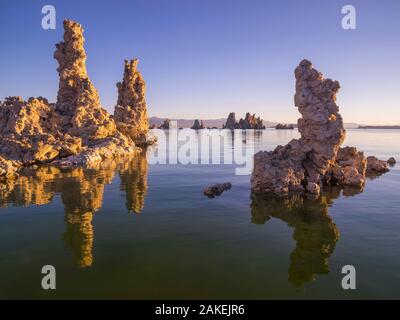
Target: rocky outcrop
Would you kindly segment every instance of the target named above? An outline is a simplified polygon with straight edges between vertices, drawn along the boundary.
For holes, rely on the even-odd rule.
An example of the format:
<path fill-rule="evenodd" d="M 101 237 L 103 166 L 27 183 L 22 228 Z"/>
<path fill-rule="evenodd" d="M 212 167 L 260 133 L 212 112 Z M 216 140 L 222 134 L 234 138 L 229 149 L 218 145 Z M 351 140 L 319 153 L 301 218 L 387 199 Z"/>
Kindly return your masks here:
<path fill-rule="evenodd" d="M 245 117 L 244 119 L 240 119 L 238 125 L 240 130 L 241 129 L 265 129 L 265 126 L 263 125 L 263 121 L 260 117 L 256 117 L 255 114 L 251 115 L 250 113 L 246 113 Z"/>
<path fill-rule="evenodd" d="M 220 196 L 224 191 L 229 190 L 230 190 L 232 186 L 231 183 L 227 182 L 223 183 L 219 183 L 214 185 L 208 186 L 203 189 L 203 194 L 210 198 L 214 198 L 216 196 Z"/>
<path fill-rule="evenodd" d="M 330 166 L 324 177 L 325 182 L 336 185 L 337 184 L 345 186 L 352 186 L 361 187 L 365 184 L 365 180 L 367 165 L 367 160 L 362 152 L 358 151 L 355 147 L 347 147 L 343 148 L 340 148 L 337 154 L 337 156 L 334 164 Z"/>
<path fill-rule="evenodd" d="M 282 124 L 280 123 L 276 125 L 275 128 L 277 130 L 293 130 L 294 128 L 295 127 L 291 124 Z"/>
<path fill-rule="evenodd" d="M 59 74 L 59 87 L 55 109 L 59 115 L 59 125 L 64 133 L 81 138 L 86 145 L 102 139 L 112 136 L 116 133 L 116 127 L 115 123 L 106 110 L 101 107 L 99 97 L 97 91 L 88 77 L 86 67 L 86 54 L 83 46 L 84 44 L 83 29 L 81 25 L 71 20 L 64 20 L 64 41 L 57 44 L 54 57 L 58 62 L 59 66 L 57 70 Z"/>
<path fill-rule="evenodd" d="M 37 98 L 30 98 L 27 102 L 19 97 L 7 97 L 3 103 L 0 103 L 0 176 L 12 176 L 20 167 L 37 163 L 46 163 L 60 157 L 78 154 L 82 149 L 82 139 L 63 132 L 59 124 L 60 116 L 55 110 L 54 104 L 49 104 L 47 100 L 41 97 Z"/>
<path fill-rule="evenodd" d="M 396 159 L 394 157 L 390 157 L 387 161 L 387 162 L 390 166 L 394 166 L 396 163 Z"/>
<path fill-rule="evenodd" d="M 232 130 L 237 129 L 265 129 L 265 126 L 263 125 L 263 121 L 260 117 L 256 117 L 255 114 L 251 115 L 250 113 L 246 113 L 246 115 L 244 119 L 242 118 L 238 121 L 236 121 L 235 113 L 231 112 L 228 117 L 225 125 L 223 125 L 223 129 L 228 129 Z"/>
<path fill-rule="evenodd" d="M 323 183 L 353 186 L 360 186 L 364 184 L 366 171 L 373 169 L 383 173 L 385 168 L 377 166 L 375 161 L 365 159 L 364 155 L 353 148 L 339 148 L 345 137 L 342 117 L 339 113 L 339 108 L 336 103 L 336 95 L 340 87 L 338 82 L 330 79 L 324 79 L 322 74 L 316 70 L 308 60 L 303 60 L 295 70 L 296 84 L 296 92 L 294 98 L 294 102 L 302 116 L 298 121 L 298 129 L 302 138 L 292 140 L 285 146 L 278 146 L 273 152 L 261 151 L 254 156 L 254 167 L 251 179 L 251 188 L 253 192 L 262 192 L 283 195 L 294 192 L 319 194 Z"/>
<path fill-rule="evenodd" d="M 114 115 L 118 130 L 130 138 L 138 145 L 146 145 L 156 142 L 148 139 L 149 123 L 147 112 L 147 107 L 145 97 L 146 87 L 145 82 L 141 74 L 137 69 L 138 59 L 129 60 L 125 60 L 123 81 L 117 83 L 118 93 L 118 100 L 115 108 Z"/>
<path fill-rule="evenodd" d="M 114 119 L 101 105 L 97 91 L 88 77 L 86 66 L 86 54 L 84 48 L 83 27 L 79 24 L 70 20 L 64 20 L 64 40 L 57 44 L 54 56 L 58 63 L 59 85 L 56 104 L 49 103 L 44 97 L 30 98 L 26 101 L 19 97 L 7 97 L 4 102 L 0 102 L 0 178 L 10 178 L 16 175 L 20 168 L 36 164 L 51 163 L 58 165 L 89 165 L 100 162 L 105 159 L 123 157 L 136 153 L 137 149 L 135 144 L 144 145 L 155 142 L 155 137 L 148 134 L 148 128 L 147 109 L 145 99 L 145 86 L 142 76 L 137 70 L 137 60 L 126 61 L 123 82 L 118 84 L 118 100 Z"/>
<path fill-rule="evenodd" d="M 235 113 L 233 112 L 229 114 L 225 125 L 223 125 L 224 130 L 225 129 L 229 129 L 232 130 L 237 129 L 238 122 L 237 124 Z"/>
<path fill-rule="evenodd" d="M 168 130 L 170 129 L 170 122 L 172 122 L 168 119 L 165 119 L 163 123 L 163 125 L 162 123 L 159 127 L 159 129 L 163 129 Z"/>
<path fill-rule="evenodd" d="M 367 173 L 370 174 L 383 173 L 389 171 L 389 167 L 387 162 L 382 160 L 380 160 L 374 156 L 370 156 L 366 158 L 367 162 Z"/>
<path fill-rule="evenodd" d="M 202 120 L 200 121 L 197 119 L 195 119 L 194 123 L 191 128 L 191 129 L 198 130 L 205 129 L 205 127 Z"/>

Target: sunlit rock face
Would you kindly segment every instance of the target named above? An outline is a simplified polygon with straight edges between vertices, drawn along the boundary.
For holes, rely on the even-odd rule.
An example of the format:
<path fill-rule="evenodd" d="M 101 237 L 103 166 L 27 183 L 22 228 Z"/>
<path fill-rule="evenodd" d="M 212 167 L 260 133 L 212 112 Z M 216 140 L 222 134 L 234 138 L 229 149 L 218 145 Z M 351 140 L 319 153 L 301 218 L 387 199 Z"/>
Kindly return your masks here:
<path fill-rule="evenodd" d="M 145 82 L 141 74 L 137 69 L 138 59 L 134 59 L 132 60 L 125 60 L 123 81 L 117 83 L 118 93 L 118 100 L 114 112 L 114 118 L 116 122 L 118 130 L 128 136 L 137 144 L 150 144 L 147 138 L 147 134 L 149 129 L 149 123 L 147 111 L 147 107 L 145 98 L 146 88 Z"/>
<path fill-rule="evenodd" d="M 260 117 L 256 117 L 256 115 L 255 114 L 251 115 L 250 113 L 246 113 L 245 117 L 244 119 L 240 119 L 238 123 L 238 128 L 241 129 L 265 129 L 265 126 L 263 125 L 263 121 Z"/>
<path fill-rule="evenodd" d="M 362 153 L 351 147 L 340 148 L 345 136 L 342 117 L 339 113 L 339 108 L 336 102 L 336 95 L 340 87 L 339 83 L 330 79 L 324 79 L 323 75 L 315 69 L 308 60 L 303 60 L 295 70 L 296 84 L 296 92 L 294 98 L 294 102 L 302 116 L 298 121 L 298 129 L 302 138 L 292 140 L 285 146 L 278 146 L 273 152 L 261 151 L 254 156 L 254 167 L 251 179 L 251 188 L 253 192 L 272 193 L 278 195 L 285 195 L 291 193 L 310 193 L 318 195 L 323 184 L 354 186 L 360 187 L 364 184 L 367 167 L 367 161 Z M 383 168 L 371 164 L 378 172 L 386 172 Z"/>
<path fill-rule="evenodd" d="M 346 186 L 355 186 L 362 187 L 365 183 L 367 164 L 367 160 L 362 152 L 358 151 L 355 147 L 345 147 L 343 148 L 339 148 L 335 162 L 329 168 L 324 177 L 325 181 L 334 184 L 338 184 Z"/>
<path fill-rule="evenodd" d="M 74 137 L 68 134 L 63 134 L 58 125 L 59 117 L 55 109 L 54 104 L 50 104 L 46 99 L 41 97 L 35 98 L 30 98 L 26 101 L 19 97 L 7 97 L 0 105 L 0 176 L 5 176 L 12 175 L 23 165 L 48 162 L 60 157 L 78 154 L 82 149 L 82 143 L 80 137 Z"/>
<path fill-rule="evenodd" d="M 57 44 L 54 57 L 58 62 L 59 66 L 57 70 L 59 74 L 59 88 L 57 97 L 56 110 L 60 115 L 60 125 L 64 131 L 71 135 L 80 137 L 87 143 L 106 138 L 115 134 L 116 128 L 115 123 L 108 113 L 101 107 L 99 97 L 97 91 L 88 77 L 86 67 L 86 54 L 84 48 L 84 44 L 83 29 L 81 25 L 71 20 L 64 20 L 64 41 Z"/>
<path fill-rule="evenodd" d="M 84 48 L 83 27 L 79 24 L 70 20 L 64 20 L 64 41 L 57 44 L 54 56 L 58 63 L 59 87 L 56 104 L 49 103 L 44 97 L 30 98 L 26 101 L 19 97 L 9 97 L 0 103 L 0 179 L 12 179 L 21 168 L 35 164 L 52 163 L 56 165 L 90 165 L 109 159 L 130 156 L 138 151 L 129 132 L 118 131 L 115 121 L 100 104 L 98 93 L 88 77 L 86 67 L 86 54 Z M 131 126 L 137 121 L 136 128 L 140 128 L 140 132 L 148 130 L 146 107 L 144 100 L 144 82 L 143 88 L 139 88 L 142 80 L 140 74 L 134 72 L 135 79 L 139 79 L 133 84 L 138 95 L 137 102 L 135 109 L 140 116 L 132 119 Z M 128 90 L 121 90 L 126 94 L 121 94 L 120 101 L 125 104 L 133 101 L 134 97 L 129 100 Z M 138 106 L 142 100 L 143 108 Z"/>

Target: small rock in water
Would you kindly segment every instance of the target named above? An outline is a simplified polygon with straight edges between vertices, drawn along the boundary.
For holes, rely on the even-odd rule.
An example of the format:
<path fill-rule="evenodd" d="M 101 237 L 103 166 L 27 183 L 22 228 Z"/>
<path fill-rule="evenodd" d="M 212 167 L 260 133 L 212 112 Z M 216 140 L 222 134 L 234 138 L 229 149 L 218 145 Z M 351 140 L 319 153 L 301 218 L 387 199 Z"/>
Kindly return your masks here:
<path fill-rule="evenodd" d="M 205 187 L 203 191 L 204 195 L 208 196 L 210 198 L 214 198 L 215 196 L 219 196 L 225 191 L 231 189 L 231 185 L 232 186 L 230 182 L 226 182 L 224 183 L 220 183 L 210 186 Z"/>
<path fill-rule="evenodd" d="M 376 173 L 383 173 L 389 171 L 388 164 L 388 163 L 382 160 L 380 160 L 374 156 L 371 156 L 367 157 L 367 173 L 371 174 Z"/>
<path fill-rule="evenodd" d="M 394 166 L 396 163 L 396 161 L 394 157 L 392 157 L 388 159 L 387 162 L 390 166 Z"/>

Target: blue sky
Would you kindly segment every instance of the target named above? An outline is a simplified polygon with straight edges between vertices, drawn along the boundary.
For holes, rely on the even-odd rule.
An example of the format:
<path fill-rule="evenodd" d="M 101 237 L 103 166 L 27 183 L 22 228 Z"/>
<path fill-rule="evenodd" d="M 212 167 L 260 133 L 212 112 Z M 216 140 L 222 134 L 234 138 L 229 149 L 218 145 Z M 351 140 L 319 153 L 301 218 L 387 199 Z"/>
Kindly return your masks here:
<path fill-rule="evenodd" d="M 259 114 L 266 120 L 292 122 L 300 116 L 293 104 L 294 82 L 293 70 L 302 58 L 310 59 L 318 70 L 341 83 L 338 101 L 345 121 L 372 124 L 400 124 L 400 0 L 305 0 L 301 1 L 205 0 L 79 1 L 12 1 L 0 0 L 0 99 L 10 95 L 19 95 L 25 98 L 42 95 L 55 102 L 58 86 L 57 64 L 53 58 L 54 44 L 62 39 L 62 19 L 69 18 L 80 22 L 85 30 L 88 74 L 99 92 L 102 103 L 110 112 L 114 109 L 117 93 L 115 85 L 122 77 L 124 59 L 138 57 L 140 61 L 139 67 L 147 83 L 147 98 L 150 115 L 165 117 L 196 118 L 204 119 L 226 117 L 231 110 L 242 116 L 247 111 Z M 57 30 L 46 30 L 41 29 L 41 7 L 46 4 L 53 4 L 57 11 Z M 344 30 L 341 26 L 341 7 L 346 4 L 355 5 L 357 16 L 357 30 Z"/>

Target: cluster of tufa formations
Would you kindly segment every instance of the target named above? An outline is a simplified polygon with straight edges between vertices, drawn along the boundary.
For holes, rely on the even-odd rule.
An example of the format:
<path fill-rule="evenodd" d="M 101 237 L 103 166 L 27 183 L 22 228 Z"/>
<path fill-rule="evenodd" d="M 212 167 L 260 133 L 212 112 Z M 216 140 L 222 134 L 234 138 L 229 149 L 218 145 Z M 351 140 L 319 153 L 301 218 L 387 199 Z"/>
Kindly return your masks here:
<path fill-rule="evenodd" d="M 191 128 L 191 129 L 196 130 L 198 130 L 205 129 L 205 128 L 204 124 L 202 120 L 200 121 L 197 119 L 195 119 L 194 123 Z"/>
<path fill-rule="evenodd" d="M 51 163 L 57 165 L 87 165 L 101 162 L 105 159 L 116 158 L 134 154 L 140 146 L 155 142 L 148 134 L 149 129 L 145 98 L 145 84 L 141 75 L 136 69 L 138 60 L 126 61 L 123 82 L 118 84 L 118 100 L 114 117 L 101 107 L 98 93 L 88 77 L 86 66 L 86 56 L 84 45 L 83 29 L 80 24 L 70 20 L 64 20 L 64 41 L 56 44 L 56 50 L 53 57 L 58 61 L 59 87 L 56 104 L 49 103 L 44 97 L 30 98 L 26 101 L 19 97 L 9 97 L 0 103 L 0 178 L 14 177 L 21 168 L 37 164 Z"/>
<path fill-rule="evenodd" d="M 239 121 L 236 121 L 236 117 L 234 112 L 233 112 L 229 114 L 225 125 L 223 125 L 223 129 L 228 129 L 232 130 L 237 129 L 265 129 L 265 126 L 263 125 L 263 121 L 260 117 L 256 117 L 255 114 L 251 115 L 250 113 L 246 113 L 244 120 L 242 117 Z"/>
<path fill-rule="evenodd" d="M 338 82 L 330 79 L 324 79 L 322 74 L 313 68 L 310 61 L 303 60 L 295 70 L 296 84 L 296 92 L 294 98 L 294 102 L 302 116 L 298 121 L 298 129 L 301 135 L 301 139 L 294 139 L 284 146 L 279 146 L 274 150 L 269 152 L 265 151 L 258 152 L 254 157 L 254 168 L 251 179 L 251 188 L 254 193 L 269 193 L 277 195 L 287 195 L 291 193 L 309 193 L 318 195 L 323 184 L 330 185 L 337 185 L 357 187 L 362 187 L 365 182 L 366 174 L 379 174 L 389 170 L 387 162 L 379 160 L 375 157 L 365 157 L 363 153 L 352 147 L 340 148 L 345 138 L 345 131 L 343 125 L 343 121 L 336 103 L 336 95 L 340 87 Z"/>
<path fill-rule="evenodd" d="M 294 125 L 290 124 L 282 124 L 280 123 L 276 125 L 275 128 L 277 130 L 292 130 L 294 129 Z"/>

